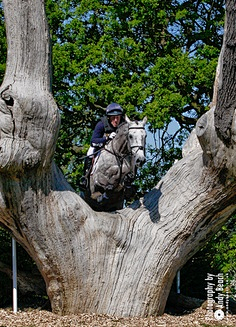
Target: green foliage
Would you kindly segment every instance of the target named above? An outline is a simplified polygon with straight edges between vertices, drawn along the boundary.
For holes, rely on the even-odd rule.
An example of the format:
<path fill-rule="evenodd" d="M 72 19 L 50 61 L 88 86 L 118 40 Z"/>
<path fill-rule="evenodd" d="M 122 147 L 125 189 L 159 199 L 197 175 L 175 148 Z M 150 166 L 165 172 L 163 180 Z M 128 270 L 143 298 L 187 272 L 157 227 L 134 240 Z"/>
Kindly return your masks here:
<path fill-rule="evenodd" d="M 2 268 L 2 263 L 6 266 L 8 270 L 12 270 L 12 238 L 10 234 L 4 229 L 0 227 L 0 267 Z M 38 270 L 36 264 L 24 249 L 16 242 L 17 264 L 17 272 L 21 271 L 30 276 L 38 274 Z M 0 306 L 12 304 L 12 281 L 9 276 L 9 275 L 4 272 L 0 271 Z M 31 305 L 31 307 L 34 302 L 36 306 L 40 305 L 45 304 L 46 300 L 46 292 L 45 296 L 34 294 L 27 294 L 26 298 L 24 293 L 23 295 L 20 289 L 18 289 L 18 297 L 19 305 Z"/>
<path fill-rule="evenodd" d="M 229 274 L 229 279 L 234 281 L 234 289 L 236 285 L 235 283 L 236 279 L 236 264 L 235 260 L 236 254 L 236 215 L 233 215 L 228 221 L 216 235 L 212 239 L 208 244 L 205 250 L 211 254 L 211 258 L 210 261 L 211 267 L 214 267 L 220 272 Z"/>
<path fill-rule="evenodd" d="M 228 279 L 229 285 L 224 285 L 229 287 L 230 296 L 236 297 L 236 264 L 235 260 L 236 252 L 236 215 L 233 215 L 226 224 L 222 227 L 220 231 L 213 236 L 207 243 L 195 256 L 191 258 L 181 271 L 181 276 L 182 292 L 187 295 L 202 298 L 206 298 L 205 284 L 204 282 L 208 272 L 216 275 L 219 273 L 228 274 Z"/>
<path fill-rule="evenodd" d="M 120 1 L 92 1 L 46 0 L 46 12 L 51 32 L 53 55 L 53 93 L 61 111 L 62 123 L 55 159 L 72 184 L 76 188 L 78 176 L 82 174 L 83 161 L 79 159 L 87 152 L 92 131 L 98 119 L 102 115 L 107 104 L 113 101 L 119 102 L 131 118 L 148 116 L 149 132 L 154 133 L 160 129 L 164 139 L 169 124 L 173 119 L 177 121 L 180 127 L 173 139 L 172 145 L 173 149 L 163 156 L 161 167 L 168 167 L 180 150 L 175 151 L 177 137 L 185 139 L 186 131 L 190 131 L 199 116 L 207 110 L 212 94 L 216 63 L 221 45 L 224 13 L 224 1 L 179 1 L 175 0 L 164 2 L 158 0 Z M 0 79 L 3 78 L 6 60 L 6 44 L 3 11 L 0 6 L 0 46 L 2 55 L 0 61 Z M 156 159 L 159 153 L 165 154 L 165 142 L 161 142 L 161 149 L 154 146 L 149 147 L 154 166 L 160 158 Z M 152 163 L 144 169 L 143 174 L 152 174 Z M 174 154 L 169 164 L 163 157 L 168 158 L 170 153 Z M 162 177 L 165 170 L 157 174 Z"/>
<path fill-rule="evenodd" d="M 0 227 L 0 263 L 2 262 L 5 264 L 9 265 L 10 268 L 11 266 L 11 239 L 8 233 Z M 9 279 L 5 273 L 1 272 L 0 273 L 0 304 L 2 305 L 7 304 L 10 299 L 9 294 L 11 294 L 12 286 L 11 280 Z"/>
<path fill-rule="evenodd" d="M 3 262 L 10 267 L 11 267 L 12 263 L 12 238 L 10 234 L 4 229 L 0 227 L 0 262 Z M 17 255 L 19 258 L 17 265 L 19 270 L 20 270 L 31 273 L 34 271 L 32 270 L 37 270 L 35 263 L 34 264 L 32 260 L 23 248 L 17 243 Z"/>
<path fill-rule="evenodd" d="M 205 112 L 211 98 L 217 58 L 221 47 L 223 18 L 224 14 L 223 1 L 186 1 L 182 2 L 175 0 L 164 2 L 158 0 L 120 1 L 92 1 L 46 0 L 46 10 L 52 35 L 53 55 L 53 93 L 62 113 L 62 126 L 55 158 L 66 175 L 70 176 L 70 181 L 76 188 L 76 180 L 82 169 L 82 162 L 78 158 L 84 155 L 88 146 L 92 131 L 98 119 L 104 112 L 104 108 L 112 101 L 120 103 L 131 118 L 140 118 L 147 114 L 150 132 L 155 133 L 157 129 L 166 130 L 169 123 L 174 119 L 180 124 L 178 136 L 183 137 L 186 131 L 190 131 L 197 118 Z M 166 150 L 162 146 L 161 153 Z M 177 152 L 173 149 L 172 154 Z"/>

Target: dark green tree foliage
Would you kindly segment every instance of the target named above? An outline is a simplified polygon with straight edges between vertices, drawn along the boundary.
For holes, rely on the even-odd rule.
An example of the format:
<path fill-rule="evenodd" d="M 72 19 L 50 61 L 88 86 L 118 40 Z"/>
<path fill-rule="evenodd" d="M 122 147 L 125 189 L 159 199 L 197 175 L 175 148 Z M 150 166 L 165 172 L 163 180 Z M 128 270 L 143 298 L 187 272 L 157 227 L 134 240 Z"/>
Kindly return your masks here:
<path fill-rule="evenodd" d="M 2 267 L 4 263 L 4 265 L 8 265 L 10 270 L 11 266 L 11 240 L 10 236 L 5 230 L 0 227 L 0 268 L 1 266 L 0 273 L 0 304 L 1 306 L 6 304 L 10 302 L 11 301 L 11 297 L 12 291 L 11 293 L 12 288 L 12 284 L 11 280 L 7 276 L 5 272 L 4 273 Z"/>
<path fill-rule="evenodd" d="M 186 295 L 203 299 L 206 298 L 206 291 L 205 289 L 206 285 L 205 280 L 208 272 L 209 273 L 217 275 L 219 273 L 228 274 L 228 284 L 224 286 L 229 288 L 228 293 L 235 298 L 236 294 L 236 263 L 235 259 L 236 255 L 236 217 L 234 214 L 230 219 L 222 228 L 219 232 L 215 234 L 209 242 L 192 258 L 188 261 L 181 271 L 181 291 Z"/>
<path fill-rule="evenodd" d="M 0 226 L 0 306 L 11 305 L 12 301 L 12 281 L 10 277 L 12 268 L 12 239 L 10 234 Z M 17 256 L 17 263 L 18 279 L 20 272 L 23 272 L 24 276 L 40 276 L 36 265 L 31 258 L 23 248 L 16 242 Z M 19 305 L 31 305 L 35 302 L 35 305 L 40 305 L 45 304 L 47 298 L 45 289 L 44 293 L 40 291 L 39 296 L 33 292 L 27 292 L 20 287 L 18 282 L 18 297 Z"/>
<path fill-rule="evenodd" d="M 143 175 L 149 179 L 152 172 L 147 168 L 157 164 L 167 168 L 180 153 L 175 148 L 181 147 L 186 131 L 190 131 L 199 116 L 205 112 L 211 98 L 216 65 L 222 40 L 224 10 L 222 1 L 178 1 L 140 0 L 136 1 L 98 0 L 89 1 L 47 0 L 47 14 L 52 34 L 53 58 L 53 87 L 54 95 L 61 109 L 62 119 L 62 126 L 58 144 L 56 158 L 71 182 L 76 188 L 76 180 L 82 169 L 79 158 L 85 154 L 88 147 L 92 130 L 100 115 L 104 114 L 104 108 L 112 101 L 120 103 L 131 118 L 148 116 L 150 130 L 154 135 L 160 128 L 162 141 L 158 147 L 152 145 L 150 149 L 151 164 L 144 167 Z M 166 143 L 170 144 L 167 128 L 172 119 L 178 122 L 179 129 L 172 141 L 172 150 L 165 148 Z M 143 189 L 153 186 L 147 182 Z M 165 170 L 157 174 L 161 176 Z"/>

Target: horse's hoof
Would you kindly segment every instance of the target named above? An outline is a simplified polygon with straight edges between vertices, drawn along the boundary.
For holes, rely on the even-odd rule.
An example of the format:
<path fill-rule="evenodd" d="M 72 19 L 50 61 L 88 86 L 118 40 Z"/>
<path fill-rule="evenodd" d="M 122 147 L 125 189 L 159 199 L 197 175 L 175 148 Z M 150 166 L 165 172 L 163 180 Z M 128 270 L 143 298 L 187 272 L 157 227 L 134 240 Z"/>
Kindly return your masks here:
<path fill-rule="evenodd" d="M 101 203 L 103 200 L 103 195 L 101 195 L 96 199 L 98 203 Z"/>
<path fill-rule="evenodd" d="M 87 178 L 84 176 L 83 175 L 80 179 L 79 184 L 79 188 L 83 191 L 85 191 L 87 189 L 88 183 Z"/>
<path fill-rule="evenodd" d="M 91 198 L 94 200 L 97 200 L 101 195 L 102 197 L 102 193 L 98 191 L 99 192 L 95 192 L 91 194 Z"/>

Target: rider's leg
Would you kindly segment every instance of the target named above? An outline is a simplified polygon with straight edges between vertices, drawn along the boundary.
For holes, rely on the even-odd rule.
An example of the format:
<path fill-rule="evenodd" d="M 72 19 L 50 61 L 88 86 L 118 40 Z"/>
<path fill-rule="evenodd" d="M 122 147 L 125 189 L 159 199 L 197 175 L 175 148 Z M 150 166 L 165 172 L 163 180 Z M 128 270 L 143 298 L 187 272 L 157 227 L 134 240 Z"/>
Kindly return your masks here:
<path fill-rule="evenodd" d="M 88 177 L 89 174 L 92 166 L 94 153 L 94 147 L 90 146 L 90 147 L 87 152 L 87 155 L 84 162 L 84 176 L 87 177 Z"/>
<path fill-rule="evenodd" d="M 80 179 L 79 185 L 81 190 L 84 190 L 84 192 L 87 188 L 89 183 L 88 182 L 88 178 L 91 171 L 92 166 L 93 162 L 93 157 L 94 147 L 90 147 L 88 151 L 87 150 L 87 155 L 84 161 L 84 168 L 83 175 Z"/>
<path fill-rule="evenodd" d="M 80 185 L 81 190 L 86 190 L 86 189 L 88 185 L 88 179 L 89 175 L 92 165 L 92 158 L 88 157 L 86 157 L 84 163 L 84 168 L 83 175 L 80 179 L 79 185 Z"/>
<path fill-rule="evenodd" d="M 92 166 L 92 162 L 93 158 L 89 157 L 86 157 L 84 163 L 84 176 L 85 176 L 87 177 L 89 173 Z"/>

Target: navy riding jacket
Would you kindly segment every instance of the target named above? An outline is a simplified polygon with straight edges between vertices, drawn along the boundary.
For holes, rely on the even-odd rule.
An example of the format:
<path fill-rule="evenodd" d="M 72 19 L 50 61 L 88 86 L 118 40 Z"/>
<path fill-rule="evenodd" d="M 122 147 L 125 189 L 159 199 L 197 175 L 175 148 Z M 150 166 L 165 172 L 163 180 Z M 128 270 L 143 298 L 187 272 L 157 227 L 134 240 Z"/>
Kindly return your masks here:
<path fill-rule="evenodd" d="M 116 132 L 117 128 L 118 127 L 113 127 L 109 120 L 106 116 L 105 116 L 101 118 L 101 120 L 96 124 L 91 140 L 91 146 L 95 147 L 97 149 L 104 147 L 104 146 L 108 139 L 107 137 L 110 133 L 115 132 Z M 124 120 L 122 116 L 121 122 L 125 121 Z"/>

